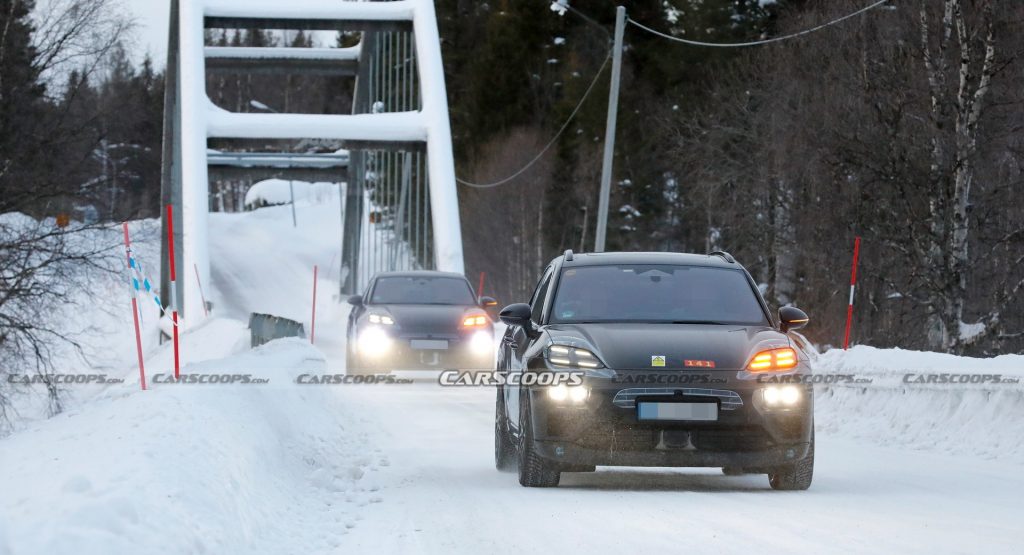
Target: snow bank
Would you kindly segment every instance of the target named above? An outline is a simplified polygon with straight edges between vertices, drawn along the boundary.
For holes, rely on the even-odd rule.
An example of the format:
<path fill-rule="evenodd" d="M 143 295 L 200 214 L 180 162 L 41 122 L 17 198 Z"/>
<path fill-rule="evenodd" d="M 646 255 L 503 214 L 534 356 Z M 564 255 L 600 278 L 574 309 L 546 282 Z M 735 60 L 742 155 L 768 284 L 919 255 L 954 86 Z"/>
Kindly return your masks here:
<path fill-rule="evenodd" d="M 819 357 L 818 362 L 822 371 L 833 373 L 845 373 L 856 372 L 886 381 L 894 379 L 901 381 L 904 374 L 911 373 L 948 372 L 998 374 L 1008 377 L 1024 377 L 1024 355 L 1010 354 L 989 358 L 976 358 L 959 356 L 935 352 L 915 351 L 896 348 L 892 349 L 882 349 L 866 346 L 856 346 L 846 351 L 836 349 L 830 350 Z"/>
<path fill-rule="evenodd" d="M 296 196 L 303 195 L 296 205 L 298 227 L 293 227 L 290 206 L 271 207 L 248 213 L 215 213 L 210 215 L 210 249 L 215 261 L 210 282 L 204 284 L 206 296 L 214 305 L 210 320 L 199 325 L 194 334 L 209 340 L 193 340 L 181 351 L 183 363 L 222 358 L 248 346 L 246 323 L 251 312 L 268 313 L 310 324 L 314 264 L 319 266 L 318 319 L 325 323 L 346 309 L 335 298 L 341 247 L 340 200 L 336 184 L 297 184 Z M 83 269 L 85 287 L 75 287 L 68 292 L 72 301 L 47 312 L 47 323 L 80 345 L 80 351 L 66 342 L 51 341 L 57 374 L 105 374 L 113 378 L 124 378 L 137 386 L 138 382 L 130 294 L 120 225 L 84 232 L 74 240 L 107 248 L 108 255 L 93 262 L 110 271 Z M 129 222 L 133 253 L 154 286 L 160 282 L 161 224 L 156 219 Z M 143 346 L 149 373 L 168 370 L 174 362 L 167 344 L 159 344 L 159 310 L 150 297 L 139 301 Z M 40 385 L 14 388 L 15 431 L 47 415 L 45 389 Z M 104 387 L 68 388 L 62 400 L 65 407 L 78 407 L 104 392 Z M 2 214 L 0 224 L 23 227 L 39 225 L 35 220 L 20 214 Z M 194 272 L 188 271 L 181 278 L 194 282 Z"/>
<path fill-rule="evenodd" d="M 867 383 L 841 382 L 818 387 L 816 393 L 816 421 L 819 432 L 848 436 L 880 444 L 1024 463 L 1024 436 L 1019 429 L 1024 415 L 1024 355 L 1005 355 L 987 359 L 962 357 L 945 354 L 858 346 L 847 351 L 831 350 L 817 359 L 816 371 L 823 374 L 852 376 Z M 971 373 L 991 376 L 984 383 L 969 383 L 980 378 L 962 377 Z M 1006 383 L 1018 378 L 1019 383 Z"/>
<path fill-rule="evenodd" d="M 340 405 L 337 389 L 293 385 L 296 374 L 324 372 L 324 355 L 303 340 L 283 340 L 249 351 L 248 312 L 268 312 L 307 323 L 310 317 L 313 264 L 320 265 L 317 344 L 345 344 L 337 323 L 345 321 L 346 309 L 334 296 L 341 236 L 338 186 L 331 186 L 321 199 L 315 194 L 297 203 L 298 228 L 292 226 L 291 207 L 272 207 L 244 214 L 210 214 L 210 237 L 214 271 L 206 292 L 214 307 L 211 318 L 182 334 L 183 374 L 250 374 L 270 378 L 270 384 L 222 386 L 158 383 L 174 367 L 170 344 L 158 344 L 156 304 L 141 301 L 144 346 L 150 391 L 139 391 L 130 305 L 119 226 L 97 231 L 88 239 L 111 245 L 114 274 L 99 274 L 89 288 L 74 292 L 78 305 L 65 307 L 51 316 L 84 347 L 84 358 L 69 349 L 60 352 L 61 373 L 101 373 L 125 379 L 122 383 L 68 388 L 65 412 L 51 419 L 19 398 L 20 418 L 12 434 L 0 440 L 0 474 L 6 478 L 0 496 L 0 554 L 67 553 L 234 553 L 329 552 L 361 519 L 359 508 L 381 500 L 373 471 L 388 461 L 366 445 L 364 433 L 354 425 L 363 418 Z M 130 222 L 134 253 L 153 282 L 159 278 L 160 224 L 156 221 Z"/>
<path fill-rule="evenodd" d="M 6 541 L 0 534 L 0 553 L 138 553 L 141 545 L 147 553 L 308 553 L 333 549 L 345 531 L 358 525 L 360 507 L 381 501 L 371 473 L 387 461 L 367 447 L 366 437 L 348 429 L 359 418 L 341 406 L 333 388 L 292 385 L 297 374 L 324 372 L 327 366 L 322 354 L 301 339 L 274 341 L 258 349 L 226 359 L 189 365 L 183 374 L 248 374 L 271 382 L 244 386 L 157 384 L 144 393 L 128 383 L 80 411 L 71 411 L 4 440 L 0 471 L 5 489 L 0 499 L 0 531 L 6 530 Z"/>
<path fill-rule="evenodd" d="M 253 184 L 246 193 L 244 204 L 249 210 L 265 206 L 291 204 L 293 187 L 295 202 L 304 201 L 321 202 L 331 199 L 337 199 L 337 184 L 324 182 L 312 183 L 300 181 L 290 181 L 278 179 L 270 179 Z"/>

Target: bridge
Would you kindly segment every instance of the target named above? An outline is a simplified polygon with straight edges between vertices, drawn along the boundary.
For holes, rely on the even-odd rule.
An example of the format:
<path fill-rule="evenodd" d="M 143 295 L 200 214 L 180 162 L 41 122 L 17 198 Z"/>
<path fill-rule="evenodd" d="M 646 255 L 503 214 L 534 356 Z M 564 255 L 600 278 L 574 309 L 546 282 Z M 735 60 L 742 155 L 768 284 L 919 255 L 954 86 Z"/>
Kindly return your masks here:
<path fill-rule="evenodd" d="M 199 283 L 209 283 L 211 261 L 208 246 L 210 179 L 256 179 L 277 178 L 345 183 L 339 210 L 342 225 L 340 269 L 341 293 L 356 293 L 377 271 L 417 268 L 464 272 L 462 246 L 447 102 L 436 17 L 432 0 L 349 2 L 333 0 L 172 0 L 168 55 L 161 193 L 162 204 L 173 206 L 173 223 L 164 212 L 161 295 L 177 308 L 187 329 L 200 322 L 205 314 Z M 351 114 L 233 113 L 214 105 L 206 91 L 207 76 L 225 72 L 234 74 L 261 73 L 352 77 L 352 106 Z M 359 34 L 359 44 L 347 48 L 227 47 L 206 45 L 206 31 L 212 29 L 239 29 L 329 31 Z M 300 152 L 288 146 L 308 140 L 325 141 L 340 148 L 332 152 Z M 179 279 L 171 287 L 168 227 L 173 226 L 177 276 L 197 275 L 197 280 Z"/>

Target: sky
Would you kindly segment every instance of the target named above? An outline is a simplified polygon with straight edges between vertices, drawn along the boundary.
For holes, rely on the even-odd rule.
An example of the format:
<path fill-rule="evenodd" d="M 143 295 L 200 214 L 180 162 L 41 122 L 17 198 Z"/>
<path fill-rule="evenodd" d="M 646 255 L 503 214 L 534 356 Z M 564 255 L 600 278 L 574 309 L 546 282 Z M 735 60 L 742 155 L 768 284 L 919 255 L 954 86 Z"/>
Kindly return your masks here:
<path fill-rule="evenodd" d="M 148 52 L 150 54 L 156 66 L 161 68 L 166 65 L 166 56 L 168 35 L 170 0 L 121 0 L 131 11 L 132 16 L 137 24 L 134 35 L 137 51 L 133 52 L 133 59 L 140 63 Z M 333 46 L 334 32 L 326 32 L 313 37 L 316 42 L 325 46 Z"/>
<path fill-rule="evenodd" d="M 133 58 L 137 61 L 141 61 L 147 52 L 151 55 L 157 67 L 162 67 L 166 65 L 166 58 L 169 12 L 170 0 L 122 0 L 131 11 L 137 25 L 135 32 L 136 45 L 137 51 L 133 53 Z"/>

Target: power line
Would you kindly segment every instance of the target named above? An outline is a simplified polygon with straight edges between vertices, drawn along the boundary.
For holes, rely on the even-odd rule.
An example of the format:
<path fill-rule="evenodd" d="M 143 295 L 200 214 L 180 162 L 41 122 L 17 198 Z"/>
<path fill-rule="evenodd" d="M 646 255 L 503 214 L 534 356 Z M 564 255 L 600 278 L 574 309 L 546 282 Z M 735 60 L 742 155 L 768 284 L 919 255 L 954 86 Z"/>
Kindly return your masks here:
<path fill-rule="evenodd" d="M 632 19 L 628 19 L 628 23 L 652 34 L 674 41 L 694 46 L 731 48 L 755 46 L 788 40 L 813 33 L 817 31 L 837 24 L 871 10 L 889 2 L 891 0 L 881 0 L 864 8 L 839 18 L 802 31 L 790 34 L 757 41 L 737 43 L 711 43 L 680 38 L 656 30 L 646 26 Z"/>
<path fill-rule="evenodd" d="M 607 36 L 609 40 L 613 40 L 611 32 L 603 25 L 591 17 L 573 7 L 567 3 L 563 6 L 569 11 L 572 12 L 592 26 L 602 31 Z"/>
<path fill-rule="evenodd" d="M 483 189 L 496 187 L 512 181 L 530 168 L 534 164 L 541 159 L 546 152 L 556 143 L 580 110 L 587 99 L 595 87 L 601 75 L 606 67 L 611 56 L 611 51 L 606 56 L 601 66 L 595 76 L 578 103 L 559 130 L 555 135 L 534 158 L 516 172 L 501 180 L 489 183 L 473 183 L 456 177 L 456 182 L 470 187 Z"/>

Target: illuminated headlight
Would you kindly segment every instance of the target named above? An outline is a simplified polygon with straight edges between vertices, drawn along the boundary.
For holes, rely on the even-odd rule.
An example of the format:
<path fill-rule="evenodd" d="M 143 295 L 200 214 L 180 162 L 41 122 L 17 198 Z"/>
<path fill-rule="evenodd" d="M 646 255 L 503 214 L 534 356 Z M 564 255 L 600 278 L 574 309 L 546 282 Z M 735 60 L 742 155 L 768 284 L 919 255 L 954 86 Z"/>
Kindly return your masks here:
<path fill-rule="evenodd" d="M 768 387 L 762 390 L 763 399 L 766 405 L 772 407 L 788 406 L 790 407 L 798 404 L 802 397 L 801 389 L 796 386 L 792 385 L 787 385 L 783 386 L 776 386 Z"/>
<path fill-rule="evenodd" d="M 582 368 L 600 368 L 604 366 L 597 357 L 591 351 L 577 347 L 571 347 L 563 345 L 551 345 L 547 350 L 547 360 L 552 364 L 556 366 Z"/>
<path fill-rule="evenodd" d="M 549 398 L 554 401 L 561 402 L 568 400 L 575 404 L 582 403 L 588 399 L 590 392 L 589 388 L 585 386 L 569 386 L 561 383 L 560 385 L 549 387 L 547 391 Z"/>
<path fill-rule="evenodd" d="M 392 317 L 382 314 L 372 313 L 368 315 L 368 322 L 375 324 L 394 325 L 394 321 Z"/>
<path fill-rule="evenodd" d="M 387 352 L 391 347 L 392 341 L 391 337 L 382 329 L 377 327 L 371 327 L 362 331 L 358 339 L 358 347 L 360 352 L 369 356 L 380 356 Z"/>
<path fill-rule="evenodd" d="M 491 353 L 494 351 L 494 345 L 492 336 L 490 333 L 483 331 L 476 331 L 471 337 L 469 343 L 470 350 L 475 354 L 480 355 Z"/>

